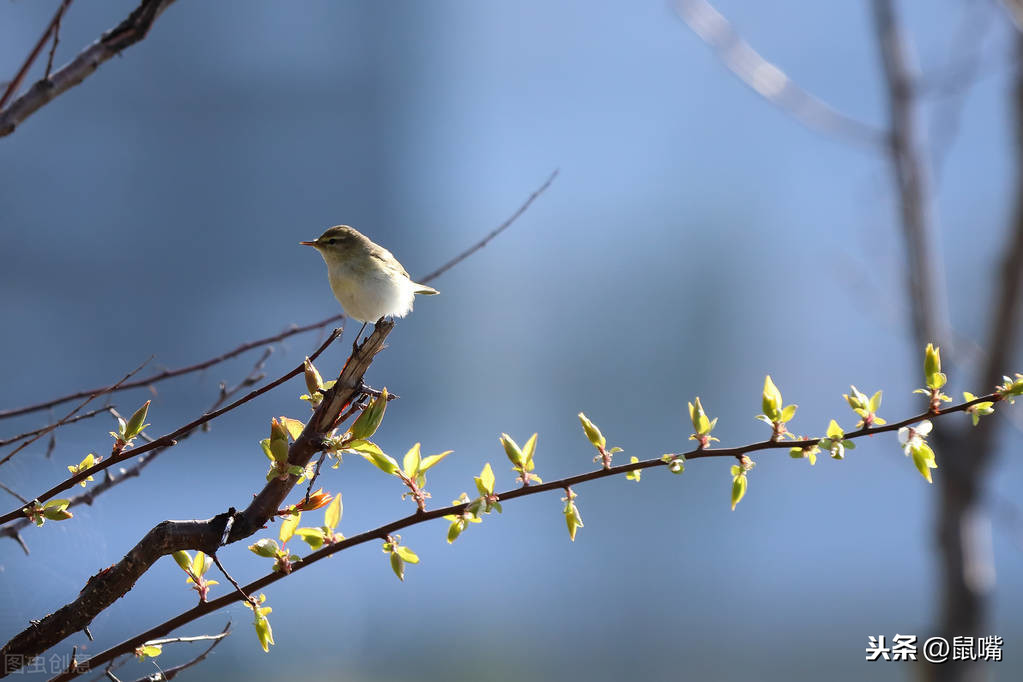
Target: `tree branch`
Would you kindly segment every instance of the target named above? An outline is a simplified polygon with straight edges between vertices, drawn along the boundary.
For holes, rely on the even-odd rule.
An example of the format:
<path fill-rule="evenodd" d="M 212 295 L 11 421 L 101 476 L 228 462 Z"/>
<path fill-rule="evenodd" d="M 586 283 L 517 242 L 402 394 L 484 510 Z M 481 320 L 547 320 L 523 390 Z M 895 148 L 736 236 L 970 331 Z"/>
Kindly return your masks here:
<path fill-rule="evenodd" d="M 462 514 L 470 502 L 424 511 L 418 510 L 405 517 L 324 547 L 311 553 L 292 565 L 290 573 L 273 571 L 228 594 L 208 602 L 204 602 L 150 629 L 101 652 L 74 668 L 54 678 L 54 682 L 69 680 L 131 651 L 144 642 L 166 635 L 179 627 L 242 599 L 243 595 L 251 595 L 276 582 L 338 552 L 375 540 L 382 540 L 402 529 L 447 516 Z M 497 494 L 497 499 L 504 502 L 518 498 L 553 491 L 559 491 L 587 482 L 628 473 L 632 471 L 668 465 L 665 459 L 658 458 L 611 466 L 543 483 L 522 486 Z M 843 439 L 855 439 L 893 431 L 925 420 L 965 411 L 971 406 L 984 402 L 998 403 L 1003 400 L 999 393 L 993 393 L 943 409 L 938 414 L 930 411 L 897 422 L 875 427 L 865 427 L 845 434 Z M 681 455 L 690 460 L 715 457 L 736 458 L 753 451 L 810 447 L 820 442 L 816 437 L 786 441 L 769 440 L 732 448 L 694 449 Z M 15 650 L 9 643 L 0 654 Z M 307 427 L 300 440 L 309 432 L 309 426 L 318 420 L 314 418 Z M 297 440 L 293 448 L 300 446 Z"/>
<path fill-rule="evenodd" d="M 787 113 L 809 129 L 833 135 L 872 151 L 882 151 L 885 143 L 885 133 L 871 125 L 845 115 L 799 86 L 778 67 L 765 59 L 746 42 L 727 19 L 705 0 L 675 0 L 674 7 L 677 14 L 701 39 L 711 47 L 726 67 L 758 94 Z"/>
<path fill-rule="evenodd" d="M 163 371 L 137 380 L 88 390 L 83 390 L 31 405 L 0 411 L 0 419 L 8 418 L 46 409 L 59 404 L 98 393 L 108 393 L 148 386 L 163 380 L 203 370 L 233 358 L 251 349 L 271 344 L 301 333 L 322 328 L 344 319 L 344 314 L 338 314 L 311 324 L 300 326 L 292 326 L 278 334 L 241 344 L 232 350 L 217 356 L 192 365 Z"/>
<path fill-rule="evenodd" d="M 8 135 L 29 116 L 61 94 L 80 83 L 106 61 L 145 37 L 156 19 L 175 0 L 142 0 L 138 7 L 120 24 L 102 35 L 98 40 L 84 50 L 70 62 L 51 74 L 49 78 L 40 79 L 26 92 L 0 111 L 0 137 Z M 48 37 L 60 15 L 59 13 L 23 68 L 25 72 Z M 25 73 L 19 73 L 19 77 L 12 82 L 8 89 L 12 93 Z"/>
<path fill-rule="evenodd" d="M 197 428 L 271 390 L 304 372 L 304 364 L 299 364 L 297 367 L 274 381 L 251 392 L 223 408 L 209 412 L 170 433 L 164 435 L 144 445 L 124 450 L 101 461 L 94 466 L 72 476 L 33 499 L 33 501 L 41 503 L 51 499 L 57 494 L 92 476 L 126 460 L 160 448 L 175 445 L 178 439 Z M 310 356 L 311 360 L 316 358 L 342 333 L 340 328 L 334 330 L 325 342 Z M 0 516 L 1 525 L 25 516 L 23 509 L 18 508 Z"/>
<path fill-rule="evenodd" d="M 543 184 L 531 194 L 523 204 L 505 221 L 481 240 L 446 263 L 439 268 L 420 279 L 418 281 L 425 284 L 440 276 L 485 246 L 494 238 L 506 229 L 522 215 L 530 206 L 552 183 L 559 173 L 559 169 L 555 169 Z"/>
<path fill-rule="evenodd" d="M 101 571 L 90 579 L 75 600 L 36 622 L 10 640 L 0 651 L 0 678 L 15 671 L 32 658 L 88 625 L 96 616 L 129 591 L 140 577 L 161 557 L 179 550 L 196 549 L 210 556 L 216 555 L 226 528 L 231 530 L 223 544 L 239 541 L 260 530 L 274 515 L 298 480 L 297 476 L 289 475 L 284 478 L 272 478 L 242 512 L 235 512 L 233 508 L 208 520 L 180 521 L 164 521 L 156 526 L 119 562 Z M 374 332 L 350 356 L 333 387 L 324 393 L 323 399 L 288 452 L 288 465 L 303 467 L 322 449 L 325 434 L 333 432 L 335 421 L 344 409 L 361 394 L 363 376 L 394 326 L 393 321 L 381 320 L 375 326 Z"/>

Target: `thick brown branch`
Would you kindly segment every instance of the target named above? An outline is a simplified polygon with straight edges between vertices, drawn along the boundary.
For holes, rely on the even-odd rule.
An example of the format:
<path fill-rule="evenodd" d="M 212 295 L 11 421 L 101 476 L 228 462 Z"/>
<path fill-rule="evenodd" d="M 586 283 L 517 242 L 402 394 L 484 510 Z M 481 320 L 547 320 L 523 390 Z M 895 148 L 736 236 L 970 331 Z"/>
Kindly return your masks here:
<path fill-rule="evenodd" d="M 142 0 L 139 6 L 119 25 L 103 34 L 99 39 L 80 53 L 70 62 L 51 74 L 49 78 L 40 79 L 26 92 L 0 111 L 0 137 L 10 134 L 26 118 L 61 94 L 80 83 L 103 63 L 145 37 L 156 19 L 175 0 Z M 48 31 L 36 52 L 40 49 L 49 35 Z M 16 83 L 12 82 L 12 87 L 16 87 Z"/>
<path fill-rule="evenodd" d="M 212 557 L 218 551 L 227 523 L 232 522 L 226 542 L 236 542 L 258 531 L 272 518 L 298 480 L 295 475 L 270 480 L 244 511 L 235 513 L 233 509 L 205 521 L 164 521 L 152 529 L 122 560 L 92 577 L 75 600 L 33 624 L 10 640 L 0 651 L 0 677 L 14 672 L 33 658 L 89 624 L 95 617 L 132 588 L 137 580 L 161 557 L 179 550 L 200 550 Z M 350 356 L 333 387 L 327 391 L 303 431 L 289 449 L 288 464 L 303 467 L 321 450 L 325 434 L 333 430 L 335 421 L 346 406 L 360 395 L 363 375 L 377 353 L 383 349 L 385 340 L 395 323 L 382 319 L 375 326 L 374 332 Z"/>

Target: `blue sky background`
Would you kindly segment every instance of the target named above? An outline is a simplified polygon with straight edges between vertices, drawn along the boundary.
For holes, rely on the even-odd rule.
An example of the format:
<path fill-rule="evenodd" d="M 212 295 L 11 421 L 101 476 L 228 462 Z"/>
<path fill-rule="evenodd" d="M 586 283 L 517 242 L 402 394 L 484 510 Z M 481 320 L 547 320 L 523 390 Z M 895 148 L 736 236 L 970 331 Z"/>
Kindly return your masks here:
<path fill-rule="evenodd" d="M 497 436 L 539 434 L 537 472 L 552 479 L 594 466 L 575 414 L 584 410 L 625 453 L 645 458 L 689 448 L 686 401 L 699 394 L 729 446 L 764 438 L 759 396 L 765 372 L 799 408 L 795 429 L 820 433 L 832 416 L 849 428 L 856 422 L 840 397 L 850 386 L 885 390 L 884 417 L 919 412 L 921 350 L 912 347 L 903 281 L 905 259 L 886 159 L 802 128 L 735 79 L 664 2 L 305 2 L 180 0 L 158 20 L 150 36 L 0 141 L 0 320 L 0 408 L 113 381 L 151 355 L 153 368 L 181 366 L 337 311 L 319 256 L 296 245 L 336 223 L 350 223 L 393 251 L 414 276 L 433 270 L 505 219 L 557 167 L 560 177 L 514 227 L 441 279 L 393 333 L 367 379 L 399 394 L 377 442 L 396 457 L 420 440 L 426 452 L 456 450 L 429 478 L 435 505 L 456 498 L 490 460 L 504 489 L 513 483 Z M 400 585 L 374 545 L 345 552 L 267 590 L 278 646 L 264 656 L 241 604 L 181 630 L 182 636 L 217 631 L 230 617 L 237 631 L 190 679 L 266 679 L 292 673 L 308 679 L 817 679 L 823 665 L 833 680 L 908 679 L 909 664 L 863 662 L 868 635 L 927 634 L 939 608 L 932 515 L 938 491 L 921 479 L 892 436 L 879 436 L 840 461 L 792 461 L 783 453 L 760 455 L 742 505 L 729 511 L 730 462 L 694 461 L 681 478 L 649 470 L 640 484 L 605 480 L 576 489 L 585 526 L 569 544 L 556 494 L 515 501 L 448 547 L 443 522 L 410 529 L 403 538 L 423 559 Z M 90 575 L 116 561 L 153 525 L 167 518 L 204 518 L 245 503 L 262 484 L 266 465 L 258 446 L 271 415 L 307 415 L 300 379 L 216 421 L 71 521 L 28 530 L 29 559 L 11 541 L 0 546 L 1 639 L 72 599 Z M 992 2 L 899 3 L 925 73 L 938 73 L 964 51 L 959 36 L 966 12 L 987 12 L 982 78 L 968 94 L 957 136 L 947 138 L 937 104 L 924 112 L 937 139 L 949 141 L 941 167 L 937 210 L 955 332 L 965 342 L 981 342 L 999 247 L 1012 206 L 1011 28 Z M 715 4 L 756 48 L 809 90 L 851 116 L 882 126 L 887 113 L 867 2 Z M 1023 530 L 1004 519 L 1023 472 L 1017 414 L 1004 431 L 990 484 L 997 583 L 990 630 L 1007 641 L 997 679 L 1017 679 L 1023 635 Z M 91 626 L 97 641 L 71 640 L 94 653 L 193 605 L 180 570 L 166 558 Z M 97 420 L 63 430 L 51 460 L 40 443 L 0 468 L 0 481 L 29 496 L 61 479 L 87 452 L 109 450 L 108 424 Z M 322 483 L 345 494 L 341 531 L 350 536 L 408 512 L 396 483 L 353 457 Z M 218 382 L 242 379 L 257 354 L 158 387 L 149 419 L 160 434 L 200 414 L 216 397 Z M 0 10 L 0 66 L 12 75 L 53 13 L 56 1 L 5 3 Z M 134 1 L 74 4 L 63 25 L 58 64 L 126 16 Z M 318 345 L 313 333 L 279 344 L 266 371 L 279 376 Z M 270 567 L 239 544 L 221 553 L 236 577 L 245 582 Z M 39 415 L 0 423 L 0 436 L 47 423 Z M 325 375 L 338 372 L 346 342 L 317 363 Z M 141 389 L 113 399 L 126 412 L 153 395 Z M 951 389 L 979 391 L 971 375 L 952 375 Z M 151 665 L 131 663 L 121 678 L 155 672 Z M 182 647 L 159 659 L 168 666 L 189 656 Z"/>

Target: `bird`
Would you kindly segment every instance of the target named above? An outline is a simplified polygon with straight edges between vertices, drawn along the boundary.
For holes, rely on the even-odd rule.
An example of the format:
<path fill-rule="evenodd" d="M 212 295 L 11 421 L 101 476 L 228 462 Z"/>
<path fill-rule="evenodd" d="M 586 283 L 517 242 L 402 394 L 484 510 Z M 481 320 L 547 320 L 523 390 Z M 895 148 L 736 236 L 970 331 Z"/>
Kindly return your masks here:
<path fill-rule="evenodd" d="M 338 225 L 329 228 L 313 241 L 300 241 L 301 245 L 314 247 L 320 254 L 326 264 L 329 283 L 334 295 L 350 318 L 363 323 L 356 341 L 369 322 L 375 322 L 384 317 L 403 317 L 412 311 L 415 294 L 434 295 L 439 293 L 436 289 L 414 281 L 393 254 L 349 225 Z"/>

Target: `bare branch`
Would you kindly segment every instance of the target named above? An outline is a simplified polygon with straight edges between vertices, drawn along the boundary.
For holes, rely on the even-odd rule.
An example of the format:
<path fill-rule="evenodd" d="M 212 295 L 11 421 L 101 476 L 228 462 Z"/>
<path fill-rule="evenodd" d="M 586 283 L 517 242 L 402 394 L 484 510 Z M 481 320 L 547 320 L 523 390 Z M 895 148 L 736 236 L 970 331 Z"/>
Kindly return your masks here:
<path fill-rule="evenodd" d="M 12 458 L 19 452 L 38 440 L 44 435 L 51 433 L 56 429 L 65 424 L 77 414 L 83 408 L 95 399 L 107 393 L 115 391 L 129 379 L 144 368 L 152 358 L 151 357 L 123 377 L 116 383 L 93 392 L 82 402 L 55 423 L 41 430 L 36 434 L 26 440 L 0 460 L 1 466 Z"/>
<path fill-rule="evenodd" d="M 344 314 L 338 314 L 317 322 L 301 326 L 292 326 L 278 334 L 264 338 L 244 343 L 223 354 L 189 366 L 159 372 L 153 375 L 131 382 L 88 390 L 82 390 L 32 405 L 0 411 L 0 419 L 8 418 L 46 409 L 56 405 L 99 392 L 112 393 L 118 391 L 148 386 L 163 380 L 199 371 L 233 358 L 249 350 L 277 342 L 294 335 L 322 328 L 344 319 Z"/>
<path fill-rule="evenodd" d="M 559 169 L 555 169 L 543 184 L 531 194 L 523 204 L 505 221 L 481 240 L 446 263 L 439 268 L 420 279 L 418 281 L 425 284 L 435 279 L 471 255 L 485 246 L 494 238 L 506 229 L 526 211 L 530 206 L 552 183 L 559 173 Z"/>
<path fill-rule="evenodd" d="M 95 409 L 85 413 L 54 423 L 4 439 L 0 439 L 0 446 L 4 446 L 28 438 L 39 435 L 44 435 L 53 431 L 61 426 L 70 424 L 93 417 L 104 412 L 108 412 L 114 406 L 107 406 Z"/>
<path fill-rule="evenodd" d="M 757 93 L 810 129 L 836 136 L 872 151 L 883 151 L 885 143 L 885 132 L 840 112 L 798 85 L 778 67 L 764 58 L 746 42 L 729 21 L 705 0 L 675 0 L 674 6 L 677 14 L 700 38 L 712 48 L 725 66 Z"/>
<path fill-rule="evenodd" d="M 98 40 L 84 50 L 69 63 L 60 68 L 47 78 L 38 81 L 25 93 L 0 110 L 0 137 L 8 135 L 14 131 L 16 127 L 37 110 L 74 86 L 80 83 L 103 63 L 145 37 L 156 19 L 175 0 L 142 0 L 139 6 L 119 25 L 103 34 Z M 42 48 L 62 13 L 58 11 L 48 30 L 19 74 L 8 87 L 7 93 L 12 93 L 20 84 L 20 80 Z"/>

